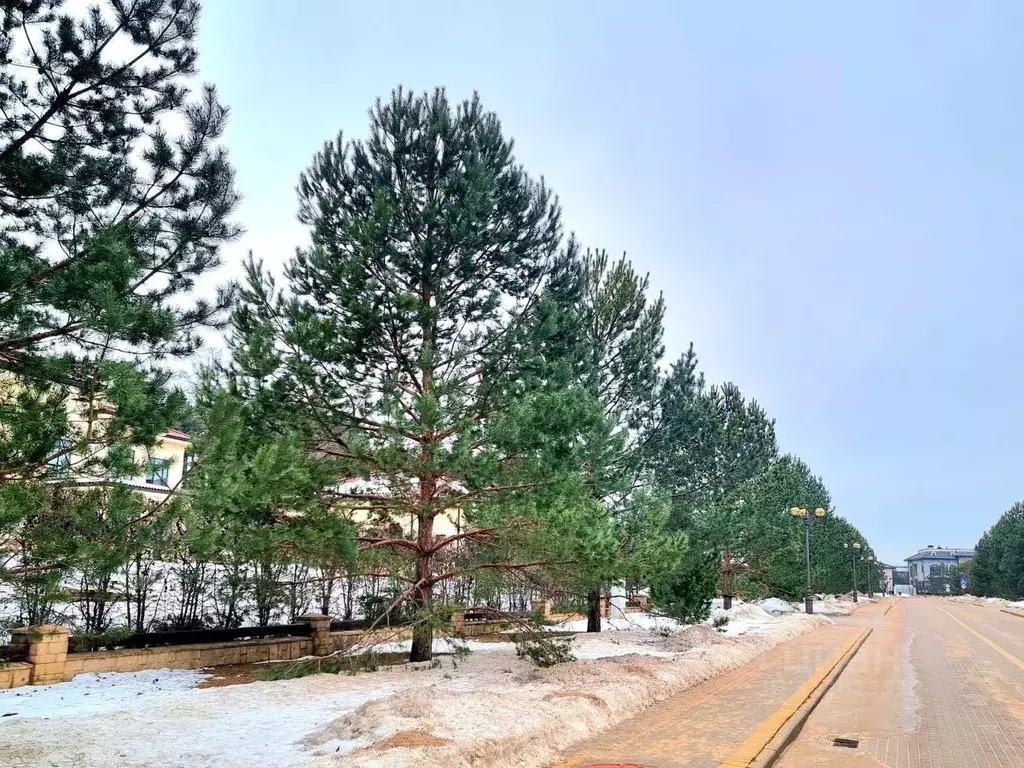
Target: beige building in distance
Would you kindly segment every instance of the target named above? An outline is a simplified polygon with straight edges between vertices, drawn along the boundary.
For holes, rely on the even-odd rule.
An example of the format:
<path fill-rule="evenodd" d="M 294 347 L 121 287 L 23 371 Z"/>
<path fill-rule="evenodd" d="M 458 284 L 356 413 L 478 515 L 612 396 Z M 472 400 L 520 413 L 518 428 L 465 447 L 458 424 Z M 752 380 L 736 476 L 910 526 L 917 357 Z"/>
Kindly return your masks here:
<path fill-rule="evenodd" d="M 100 413 L 90 426 L 86 405 L 80 400 L 72 398 L 68 401 L 69 429 L 76 434 L 76 441 L 66 437 L 55 449 L 55 455 L 47 462 L 50 470 L 65 470 L 77 484 L 88 487 L 116 483 L 127 486 L 142 493 L 149 499 L 160 501 L 180 485 L 185 472 L 193 465 L 194 455 L 191 450 L 192 437 L 179 429 L 168 428 L 153 446 L 133 446 L 133 461 L 142 468 L 138 476 L 115 478 L 90 474 L 85 465 L 103 456 L 106 448 L 98 438 L 95 444 L 95 450 L 87 456 L 71 447 L 83 442 L 83 436 L 90 432 L 102 433 L 104 421 L 113 408 L 100 408 Z"/>

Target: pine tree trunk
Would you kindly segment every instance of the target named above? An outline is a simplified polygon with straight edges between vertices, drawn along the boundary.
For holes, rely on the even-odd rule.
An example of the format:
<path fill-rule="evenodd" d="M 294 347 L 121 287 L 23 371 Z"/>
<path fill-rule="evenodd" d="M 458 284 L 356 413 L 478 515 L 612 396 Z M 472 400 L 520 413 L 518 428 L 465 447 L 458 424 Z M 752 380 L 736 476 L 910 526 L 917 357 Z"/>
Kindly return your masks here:
<path fill-rule="evenodd" d="M 723 609 L 728 610 L 732 608 L 732 594 L 723 594 Z"/>
<path fill-rule="evenodd" d="M 601 598 L 600 589 L 589 592 L 587 597 L 588 603 L 588 615 L 587 632 L 601 632 Z"/>
<path fill-rule="evenodd" d="M 433 624 L 431 615 L 432 601 L 431 565 L 432 557 L 431 551 L 433 540 L 433 513 L 425 503 L 418 515 L 416 581 L 413 598 L 416 611 L 414 622 L 410 662 L 428 661 L 432 659 Z M 431 499 L 434 494 L 434 478 L 424 478 L 420 480 L 421 499 Z"/>

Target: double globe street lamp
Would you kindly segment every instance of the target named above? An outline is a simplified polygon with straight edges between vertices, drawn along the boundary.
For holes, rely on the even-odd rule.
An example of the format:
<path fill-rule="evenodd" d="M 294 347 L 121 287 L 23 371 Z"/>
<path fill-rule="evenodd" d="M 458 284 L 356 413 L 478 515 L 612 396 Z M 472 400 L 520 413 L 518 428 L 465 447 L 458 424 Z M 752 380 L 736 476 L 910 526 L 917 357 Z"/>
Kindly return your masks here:
<path fill-rule="evenodd" d="M 811 568 L 810 551 L 811 527 L 813 519 L 825 517 L 826 512 L 821 506 L 811 511 L 807 509 L 795 506 L 790 508 L 791 515 L 798 518 L 803 518 L 805 525 L 805 553 L 807 582 L 805 600 L 805 610 L 807 614 L 813 614 L 813 595 L 811 581 Z"/>

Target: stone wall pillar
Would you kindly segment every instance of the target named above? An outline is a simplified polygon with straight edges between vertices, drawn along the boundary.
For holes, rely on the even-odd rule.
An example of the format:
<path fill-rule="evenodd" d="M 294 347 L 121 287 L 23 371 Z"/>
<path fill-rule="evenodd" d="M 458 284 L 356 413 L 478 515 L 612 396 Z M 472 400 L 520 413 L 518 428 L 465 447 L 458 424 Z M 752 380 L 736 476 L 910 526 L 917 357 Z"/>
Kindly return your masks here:
<path fill-rule="evenodd" d="M 331 617 L 323 614 L 308 614 L 298 617 L 298 622 L 310 625 L 313 644 L 313 656 L 327 656 L 334 652 L 333 643 L 330 632 Z"/>
<path fill-rule="evenodd" d="M 61 682 L 65 680 L 65 664 L 68 652 L 69 634 L 68 628 L 55 625 L 39 625 L 12 629 L 12 644 L 25 648 L 25 660 L 32 665 L 29 682 L 33 685 L 41 685 Z"/>
<path fill-rule="evenodd" d="M 452 621 L 453 631 L 455 635 L 462 635 L 465 628 L 465 609 L 460 609 L 452 612 Z"/>
<path fill-rule="evenodd" d="M 533 600 L 531 603 L 531 610 L 539 614 L 542 619 L 549 619 L 552 611 L 552 600 Z"/>

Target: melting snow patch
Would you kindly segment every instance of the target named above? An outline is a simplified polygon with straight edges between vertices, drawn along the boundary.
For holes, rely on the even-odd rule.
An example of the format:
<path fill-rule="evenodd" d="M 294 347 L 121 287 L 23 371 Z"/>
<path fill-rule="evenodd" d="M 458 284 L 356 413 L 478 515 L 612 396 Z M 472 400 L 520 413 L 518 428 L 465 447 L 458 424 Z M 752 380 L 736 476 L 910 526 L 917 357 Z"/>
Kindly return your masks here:
<path fill-rule="evenodd" d="M 79 674 L 71 682 L 40 686 L 28 686 L 0 691 L 0 708 L 8 721 L 15 718 L 40 717 L 50 718 L 88 715 L 118 711 L 147 709 L 177 698 L 181 692 L 191 689 L 207 677 L 201 671 L 161 669 L 129 673 Z"/>
<path fill-rule="evenodd" d="M 768 613 L 777 613 L 781 614 L 794 612 L 794 607 L 785 601 L 778 598 L 773 597 L 760 601 L 757 605 Z"/>
<path fill-rule="evenodd" d="M 0 752 L 11 765 L 44 765 L 65 768 L 103 768 L 112 765 L 182 768 L 210 765 L 238 768 L 258 765 L 262 768 L 284 768 L 302 764 L 313 756 L 298 742 L 304 735 L 378 697 L 394 693 L 394 688 L 374 676 L 318 675 L 300 679 L 202 689 L 189 688 L 203 676 L 194 672 L 154 670 L 141 673 L 81 676 L 86 680 L 37 688 L 18 688 L 4 694 L 31 690 L 19 715 L 0 720 Z M 14 696 L 3 696 L 4 712 L 19 711 Z M 332 743 L 331 750 L 347 751 L 357 746 L 352 740 Z M 158 686 L 166 679 L 173 681 L 156 695 L 144 685 Z M 104 702 L 100 708 L 94 704 L 93 697 Z"/>

